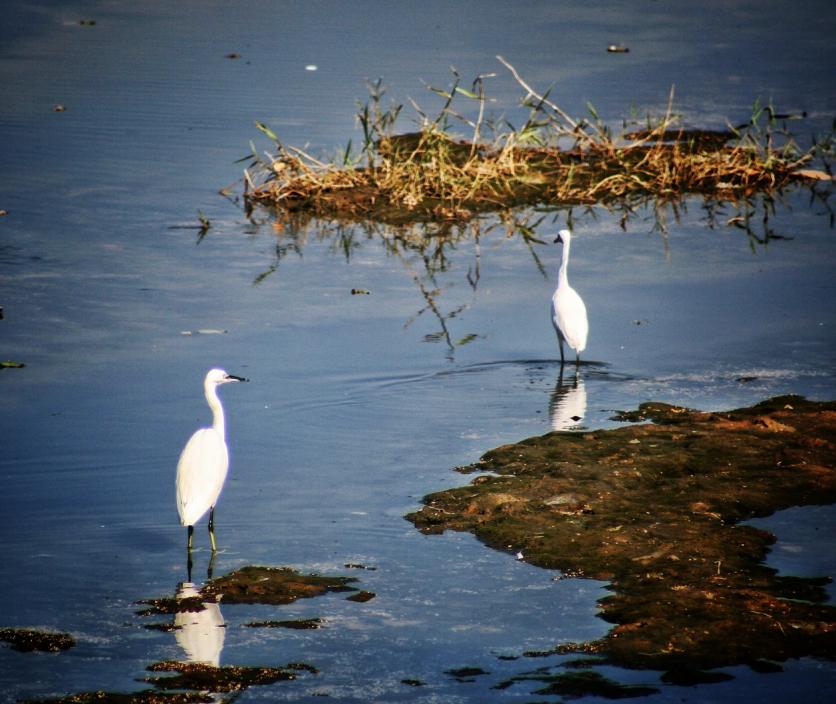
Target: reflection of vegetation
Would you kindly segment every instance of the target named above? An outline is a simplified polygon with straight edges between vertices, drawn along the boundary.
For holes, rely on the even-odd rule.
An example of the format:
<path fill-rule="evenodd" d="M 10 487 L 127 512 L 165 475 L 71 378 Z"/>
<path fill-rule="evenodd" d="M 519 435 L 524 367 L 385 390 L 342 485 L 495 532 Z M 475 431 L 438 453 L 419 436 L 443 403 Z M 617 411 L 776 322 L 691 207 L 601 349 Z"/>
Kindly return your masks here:
<path fill-rule="evenodd" d="M 492 238 L 495 242 L 517 238 L 526 246 L 536 270 L 545 278 L 549 275 L 537 245 L 548 245 L 537 233 L 562 218 L 571 229 L 578 219 L 597 219 L 601 212 L 613 217 L 623 231 L 632 219 L 650 223 L 649 228 L 660 233 L 666 252 L 668 247 L 667 234 L 670 227 L 684 220 L 693 204 L 688 201 L 661 203 L 649 197 L 640 202 L 574 206 L 570 205 L 534 209 L 504 210 L 465 222 L 431 221 L 396 225 L 371 221 L 353 222 L 315 217 L 310 213 L 247 209 L 248 217 L 255 226 L 270 226 L 276 236 L 275 260 L 253 280 L 258 285 L 275 273 L 288 255 L 300 256 L 311 239 L 327 243 L 331 251 L 349 261 L 367 241 L 379 243 L 389 257 L 399 260 L 418 291 L 423 304 L 403 325 L 408 328 L 425 314 L 436 319 L 437 329 L 424 335 L 424 341 L 444 344 L 451 359 L 457 348 L 483 337 L 478 332 L 468 331 L 455 334 L 450 323 L 470 307 L 470 301 L 460 299 L 453 305 L 443 305 L 442 296 L 455 285 L 442 281 L 443 275 L 452 273 L 455 254 L 466 248 L 472 252 L 469 265 L 456 260 L 457 278 L 465 281 L 470 292 L 476 292 L 481 278 L 483 244 Z M 776 240 L 792 239 L 776 230 L 773 221 L 783 201 L 777 194 L 757 193 L 732 201 L 706 197 L 700 202 L 706 226 L 712 229 L 733 228 L 744 232 L 753 251 Z M 818 214 L 835 218 L 829 202 L 830 190 L 814 184 L 810 186 L 811 205 L 819 208 Z M 355 288 L 350 293 L 365 293 L 367 289 Z"/>
<path fill-rule="evenodd" d="M 274 143 L 274 150 L 265 161 L 253 148 L 246 176 L 246 200 L 251 203 L 265 203 L 288 212 L 306 211 L 320 216 L 378 221 L 399 224 L 422 221 L 467 221 L 477 213 L 524 206 L 610 203 L 630 209 L 650 198 L 660 203 L 674 202 L 691 193 L 733 202 L 757 192 L 775 193 L 793 180 L 807 180 L 829 175 L 800 168 L 817 157 L 828 158 L 833 150 L 830 135 L 804 152 L 784 126 L 786 117 L 756 103 L 749 123 L 723 131 L 683 129 L 672 109 L 673 91 L 665 115 L 636 130 L 632 123 L 616 136 L 590 105 L 588 118 L 573 119 L 549 98 L 549 91 L 541 94 L 528 85 L 502 57 L 498 57 L 526 92 L 522 102 L 529 115 L 519 129 L 506 120 L 486 117 L 485 76 L 478 76 L 467 90 L 456 72 L 450 89 L 431 89 L 445 101 L 434 118 L 413 102 L 420 121 L 419 132 L 393 134 L 403 106 L 382 107 L 384 92 L 380 81 L 370 84 L 370 99 L 357 115 L 365 136 L 359 154 L 353 154 L 350 143 L 338 159 L 324 163 L 298 148 L 284 145 L 266 125 L 257 125 Z M 471 100 L 477 115 L 471 120 L 453 106 L 457 100 Z M 469 139 L 457 139 L 451 130 L 461 124 L 469 130 Z"/>
<path fill-rule="evenodd" d="M 400 262 L 420 293 L 424 305 L 404 323 L 407 329 L 418 319 L 426 314 L 437 319 L 438 329 L 424 335 L 424 342 L 444 343 L 451 358 L 456 348 L 466 345 L 481 337 L 478 333 L 470 332 L 454 337 L 449 324 L 469 307 L 469 302 L 461 302 L 450 308 L 443 306 L 440 299 L 445 286 L 440 278 L 451 271 L 454 252 L 466 247 L 472 249 L 472 259 L 465 273 L 468 291 L 477 291 L 481 275 L 482 242 L 487 236 L 502 239 L 520 238 L 528 250 L 538 272 L 545 277 L 546 270 L 534 246 L 547 244 L 536 236 L 536 229 L 546 217 L 541 213 L 504 211 L 488 219 L 475 219 L 466 224 L 449 221 L 405 224 L 398 226 L 371 222 L 350 224 L 331 220 L 319 220 L 306 213 L 284 214 L 281 219 L 272 221 L 272 227 L 277 237 L 275 261 L 255 278 L 254 283 L 259 284 L 277 271 L 282 260 L 291 252 L 300 256 L 310 237 L 329 243 L 331 251 L 350 260 L 366 240 L 381 243 L 386 255 Z M 350 294 L 367 293 L 366 289 L 354 288 Z"/>
<path fill-rule="evenodd" d="M 836 499 L 836 402 L 814 403 L 798 397 L 780 397 L 749 408 L 722 413 L 703 413 L 661 404 L 643 404 L 637 413 L 621 414 L 620 420 L 654 420 L 647 424 L 587 432 L 557 432 L 497 448 L 463 471 L 490 472 L 469 485 L 426 496 L 423 509 L 406 517 L 425 533 L 466 530 L 497 549 L 521 552 L 528 562 L 570 575 L 609 581 L 611 594 L 599 602 L 602 618 L 615 625 L 603 639 L 583 644 L 562 644 L 550 651 L 525 653 L 531 657 L 584 653 L 601 657 L 602 664 L 667 671 L 665 682 L 682 683 L 711 680 L 710 669 L 745 664 L 759 670 L 794 657 L 836 658 L 836 609 L 827 604 L 826 578 L 806 578 L 780 575 L 762 563 L 775 537 L 741 522 L 795 505 L 823 504 Z"/>

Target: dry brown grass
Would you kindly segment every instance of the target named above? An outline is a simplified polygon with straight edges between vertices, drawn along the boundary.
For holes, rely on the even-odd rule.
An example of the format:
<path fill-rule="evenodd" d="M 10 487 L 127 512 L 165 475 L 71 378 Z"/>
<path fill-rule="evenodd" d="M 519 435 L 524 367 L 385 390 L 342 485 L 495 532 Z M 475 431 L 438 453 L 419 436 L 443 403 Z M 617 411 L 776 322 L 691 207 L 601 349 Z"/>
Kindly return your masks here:
<path fill-rule="evenodd" d="M 420 131 L 395 135 L 395 126 L 403 106 L 383 107 L 381 82 L 370 84 L 370 98 L 358 115 L 365 137 L 359 156 L 352 157 L 350 143 L 341 159 L 324 162 L 298 148 L 284 145 L 264 124 L 257 126 L 275 142 L 275 152 L 266 160 L 255 156 L 245 173 L 245 196 L 248 204 L 265 204 L 285 211 L 345 219 L 370 219 L 394 224 L 436 220 L 465 221 L 477 213 L 533 205 L 605 204 L 643 202 L 650 197 L 667 203 L 692 193 L 723 200 L 734 200 L 782 188 L 794 179 L 828 178 L 830 174 L 802 169 L 823 145 L 802 152 L 790 134 L 779 127 L 780 119 L 770 107 L 755 107 L 749 124 L 726 131 L 685 130 L 673 112 L 673 89 L 664 116 L 648 123 L 643 130 L 624 131 L 615 137 L 590 107 L 591 118 L 573 119 L 545 95 L 534 91 L 507 61 L 498 57 L 526 92 L 522 102 L 530 110 L 527 122 L 517 130 L 506 121 L 494 122 L 485 117 L 484 75 L 477 78 L 469 89 L 462 88 L 457 73 L 450 90 L 431 89 L 446 100 L 443 107 L 433 119 L 412 102 L 420 118 Z M 471 121 L 453 109 L 455 100 L 475 101 L 479 115 Z M 470 138 L 453 137 L 453 127 L 465 125 L 471 132 Z"/>

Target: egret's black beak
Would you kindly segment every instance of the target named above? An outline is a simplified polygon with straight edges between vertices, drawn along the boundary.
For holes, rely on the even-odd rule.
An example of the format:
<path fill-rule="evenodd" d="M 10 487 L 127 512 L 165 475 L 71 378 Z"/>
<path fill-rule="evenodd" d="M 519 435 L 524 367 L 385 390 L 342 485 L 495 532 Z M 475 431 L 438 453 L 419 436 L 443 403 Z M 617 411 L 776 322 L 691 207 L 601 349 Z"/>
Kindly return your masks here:
<path fill-rule="evenodd" d="M 226 379 L 228 380 L 232 380 L 242 382 L 247 382 L 250 380 L 249 379 L 234 375 L 230 374 L 227 374 Z"/>
<path fill-rule="evenodd" d="M 562 243 L 563 241 L 559 233 L 556 238 L 555 238 L 553 242 L 556 243 Z"/>

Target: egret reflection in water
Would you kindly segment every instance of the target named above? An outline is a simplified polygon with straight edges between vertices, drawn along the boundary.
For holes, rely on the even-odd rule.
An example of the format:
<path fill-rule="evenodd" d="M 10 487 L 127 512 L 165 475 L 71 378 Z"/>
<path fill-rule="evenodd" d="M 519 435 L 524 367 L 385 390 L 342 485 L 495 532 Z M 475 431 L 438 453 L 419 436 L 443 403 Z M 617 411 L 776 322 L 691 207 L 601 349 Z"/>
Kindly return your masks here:
<path fill-rule="evenodd" d="M 225 624 L 218 601 L 202 601 L 203 610 L 197 611 L 184 611 L 176 613 L 174 620 L 176 641 L 183 650 L 188 662 L 206 664 L 218 667 L 225 637 Z M 196 585 L 190 582 L 183 582 L 177 589 L 176 600 L 193 599 L 199 597 L 200 593 Z"/>
<path fill-rule="evenodd" d="M 549 408 L 551 428 L 556 431 L 576 430 L 580 428 L 587 411 L 587 396 L 583 379 L 576 370 L 571 380 L 565 381 L 563 375 L 563 364 L 561 366 L 555 386 L 550 399 Z"/>

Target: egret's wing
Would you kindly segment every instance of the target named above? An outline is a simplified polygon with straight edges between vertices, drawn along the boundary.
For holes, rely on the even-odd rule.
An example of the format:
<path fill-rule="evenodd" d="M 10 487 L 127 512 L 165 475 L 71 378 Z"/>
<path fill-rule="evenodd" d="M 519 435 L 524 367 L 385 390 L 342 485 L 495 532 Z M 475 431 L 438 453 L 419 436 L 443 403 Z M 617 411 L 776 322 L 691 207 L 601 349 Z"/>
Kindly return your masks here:
<path fill-rule="evenodd" d="M 568 286 L 555 292 L 552 303 L 553 322 L 556 328 L 570 346 L 578 352 L 585 350 L 588 333 L 588 322 L 585 304 L 575 290 Z"/>
<path fill-rule="evenodd" d="M 228 468 L 228 451 L 223 437 L 212 428 L 200 429 L 190 438 L 181 455 L 178 463 L 176 484 L 177 490 L 177 506 L 182 525 L 194 525 L 210 507 L 215 505 L 224 483 Z"/>

